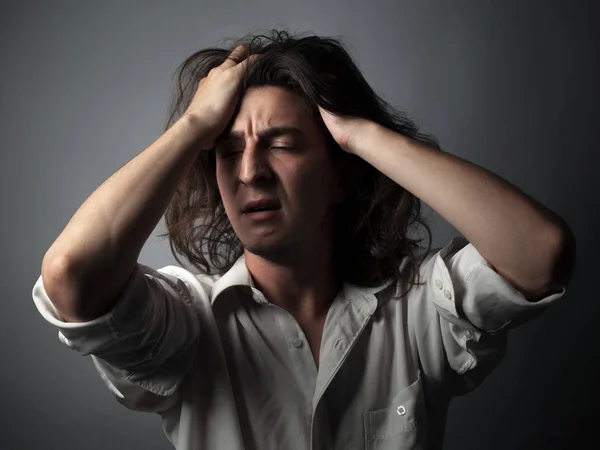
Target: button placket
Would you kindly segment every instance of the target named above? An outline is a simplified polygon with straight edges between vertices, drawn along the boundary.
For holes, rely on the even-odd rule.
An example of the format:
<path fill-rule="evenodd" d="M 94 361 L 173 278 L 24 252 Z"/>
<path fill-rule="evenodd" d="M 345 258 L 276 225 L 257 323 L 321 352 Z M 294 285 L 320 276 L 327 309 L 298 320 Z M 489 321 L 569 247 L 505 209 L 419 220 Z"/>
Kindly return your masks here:
<path fill-rule="evenodd" d="M 294 337 L 292 340 L 292 345 L 297 348 L 301 348 L 303 344 L 303 340 L 298 337 Z"/>
<path fill-rule="evenodd" d="M 337 338 L 334 344 L 334 349 L 339 349 L 342 344 L 342 340 L 341 338 Z"/>

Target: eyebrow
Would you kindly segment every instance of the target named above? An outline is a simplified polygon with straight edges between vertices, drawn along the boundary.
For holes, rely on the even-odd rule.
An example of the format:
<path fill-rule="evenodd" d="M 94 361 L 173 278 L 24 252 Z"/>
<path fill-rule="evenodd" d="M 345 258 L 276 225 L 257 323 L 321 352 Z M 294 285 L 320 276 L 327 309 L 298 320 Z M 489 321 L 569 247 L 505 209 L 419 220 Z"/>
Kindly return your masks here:
<path fill-rule="evenodd" d="M 281 126 L 279 127 L 271 127 L 261 131 L 258 133 L 259 141 L 263 141 L 286 135 L 289 135 L 303 143 L 306 141 L 306 134 L 299 128 L 291 126 Z M 244 141 L 244 133 L 240 131 L 229 131 L 216 141 L 222 143 L 240 140 Z"/>

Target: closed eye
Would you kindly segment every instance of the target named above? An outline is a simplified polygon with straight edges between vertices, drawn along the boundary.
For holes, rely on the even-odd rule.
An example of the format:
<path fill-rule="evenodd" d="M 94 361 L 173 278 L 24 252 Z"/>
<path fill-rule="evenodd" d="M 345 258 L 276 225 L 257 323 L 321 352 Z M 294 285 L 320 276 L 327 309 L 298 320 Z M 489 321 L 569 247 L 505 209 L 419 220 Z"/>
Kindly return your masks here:
<path fill-rule="evenodd" d="M 220 158 L 223 159 L 229 158 L 238 154 L 243 153 L 243 150 L 239 151 L 233 151 L 223 154 L 221 154 Z M 291 150 L 295 150 L 295 147 L 279 146 L 274 146 L 270 148 L 272 149 Z"/>

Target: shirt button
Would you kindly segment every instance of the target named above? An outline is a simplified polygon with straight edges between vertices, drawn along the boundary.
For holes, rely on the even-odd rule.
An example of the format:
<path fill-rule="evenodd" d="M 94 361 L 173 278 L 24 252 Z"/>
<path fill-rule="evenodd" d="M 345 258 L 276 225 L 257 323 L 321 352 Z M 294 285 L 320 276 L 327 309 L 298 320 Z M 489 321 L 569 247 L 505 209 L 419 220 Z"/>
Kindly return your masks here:
<path fill-rule="evenodd" d="M 443 288 L 443 284 L 441 280 L 439 279 L 435 279 L 435 286 L 439 289 L 441 290 Z"/>
<path fill-rule="evenodd" d="M 294 339 L 293 337 L 292 343 L 294 347 L 299 348 L 302 346 L 302 340 L 300 338 L 296 337 Z"/>
<path fill-rule="evenodd" d="M 452 296 L 450 290 L 446 289 L 444 291 L 444 296 L 449 299 L 451 299 Z"/>
<path fill-rule="evenodd" d="M 406 408 L 402 405 L 401 405 L 397 407 L 397 413 L 402 416 L 406 414 Z"/>

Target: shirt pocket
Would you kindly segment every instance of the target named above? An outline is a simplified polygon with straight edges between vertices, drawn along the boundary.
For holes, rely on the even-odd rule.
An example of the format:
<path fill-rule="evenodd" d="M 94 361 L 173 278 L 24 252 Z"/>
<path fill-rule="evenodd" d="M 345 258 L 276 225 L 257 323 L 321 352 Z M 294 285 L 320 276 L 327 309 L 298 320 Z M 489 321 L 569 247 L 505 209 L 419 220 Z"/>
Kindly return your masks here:
<path fill-rule="evenodd" d="M 363 419 L 365 434 L 365 450 L 417 450 L 425 448 L 424 438 L 426 434 L 425 427 L 426 412 L 421 381 L 421 373 L 419 369 L 417 376 L 417 380 L 396 394 L 391 401 L 391 406 L 383 409 L 363 412 Z"/>

